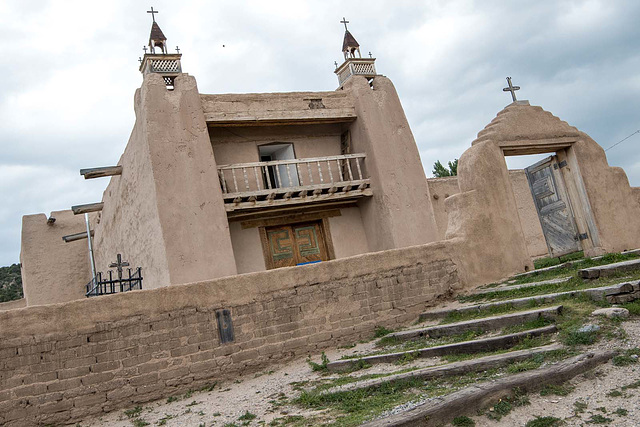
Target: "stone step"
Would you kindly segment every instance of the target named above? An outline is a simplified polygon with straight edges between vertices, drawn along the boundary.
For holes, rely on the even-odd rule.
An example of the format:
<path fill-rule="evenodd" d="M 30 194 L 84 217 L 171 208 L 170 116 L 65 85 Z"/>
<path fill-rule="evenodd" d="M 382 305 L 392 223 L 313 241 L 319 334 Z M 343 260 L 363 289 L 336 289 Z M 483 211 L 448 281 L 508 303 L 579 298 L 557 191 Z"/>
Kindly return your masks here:
<path fill-rule="evenodd" d="M 600 301 L 605 298 L 612 303 L 617 303 L 614 299 L 619 294 L 628 294 L 633 295 L 640 290 L 640 281 L 636 282 L 627 282 L 604 287 L 592 288 L 549 294 L 540 295 L 474 305 L 449 309 L 434 310 L 421 313 L 419 317 L 419 321 L 435 320 L 443 318 L 452 313 L 465 313 L 476 312 L 498 307 L 511 306 L 514 308 L 526 307 L 533 303 L 542 304 L 555 302 L 560 297 L 586 294 L 595 300 Z"/>
<path fill-rule="evenodd" d="M 640 270 L 640 258 L 611 264 L 577 270 L 580 278 L 587 279 L 596 279 L 600 277 L 609 277 L 619 273 L 636 270 Z"/>
<path fill-rule="evenodd" d="M 471 294 L 485 294 L 504 291 L 519 289 L 534 288 L 540 286 L 551 284 L 560 284 L 565 283 L 571 280 L 574 276 L 570 276 L 566 277 L 553 279 L 537 282 L 528 283 L 519 285 L 502 285 L 494 287 L 488 288 L 479 288 L 474 290 Z"/>
<path fill-rule="evenodd" d="M 563 349 L 561 344 L 556 343 L 536 348 L 521 350 L 505 353 L 445 364 L 392 375 L 364 380 L 346 384 L 328 389 L 322 392 L 322 394 L 329 394 L 339 392 L 350 391 L 379 386 L 386 383 L 402 380 L 411 379 L 420 379 L 427 380 L 435 378 L 459 375 L 471 372 L 477 372 L 494 368 L 505 366 L 513 362 L 525 360 L 533 356 Z"/>
<path fill-rule="evenodd" d="M 438 357 L 446 355 L 459 353 L 468 354 L 492 351 L 509 348 L 519 343 L 524 339 L 528 337 L 533 337 L 555 333 L 558 328 L 554 325 L 550 325 L 544 327 L 511 334 L 443 345 L 413 350 L 383 354 L 365 356 L 358 358 L 338 360 L 327 364 L 328 371 L 339 372 L 348 371 L 355 368 L 363 362 L 369 365 L 384 363 L 393 363 L 407 357 L 420 358 Z"/>
<path fill-rule="evenodd" d="M 447 425 L 456 417 L 462 415 L 472 416 L 505 398 L 509 397 L 516 387 L 525 393 L 538 392 L 544 385 L 561 384 L 606 362 L 617 354 L 613 351 L 596 351 L 598 352 L 585 353 L 547 367 L 508 376 L 493 381 L 472 385 L 451 394 L 430 399 L 406 411 L 383 418 L 378 419 L 362 425 L 369 427 L 396 426 L 421 426 L 425 427 Z"/>
<path fill-rule="evenodd" d="M 541 317 L 553 318 L 562 312 L 562 305 L 550 307 L 518 312 L 454 323 L 427 327 L 397 332 L 386 335 L 384 338 L 391 337 L 403 341 L 424 337 L 436 338 L 438 337 L 455 335 L 471 331 L 483 331 L 494 330 L 534 320 Z"/>

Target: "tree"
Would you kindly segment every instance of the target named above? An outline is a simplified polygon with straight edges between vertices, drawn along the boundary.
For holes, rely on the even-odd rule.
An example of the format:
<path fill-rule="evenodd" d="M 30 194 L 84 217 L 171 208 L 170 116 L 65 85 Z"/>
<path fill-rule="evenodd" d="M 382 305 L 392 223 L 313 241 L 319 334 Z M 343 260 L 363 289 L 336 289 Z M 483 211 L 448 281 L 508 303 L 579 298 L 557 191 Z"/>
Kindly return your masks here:
<path fill-rule="evenodd" d="M 433 172 L 432 170 L 433 176 L 437 178 L 453 176 L 457 176 L 458 159 L 454 159 L 454 161 L 448 161 L 448 168 L 443 166 L 439 160 L 434 163 Z"/>

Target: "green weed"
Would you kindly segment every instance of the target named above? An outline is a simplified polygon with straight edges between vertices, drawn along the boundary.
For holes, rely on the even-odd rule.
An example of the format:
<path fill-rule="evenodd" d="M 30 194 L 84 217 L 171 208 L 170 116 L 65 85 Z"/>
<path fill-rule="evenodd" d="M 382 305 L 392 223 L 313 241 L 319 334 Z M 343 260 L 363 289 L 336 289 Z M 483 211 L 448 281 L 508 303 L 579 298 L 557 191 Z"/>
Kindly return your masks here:
<path fill-rule="evenodd" d="M 249 421 L 254 419 L 258 416 L 254 414 L 249 412 L 250 411 L 247 411 L 237 419 L 240 421 Z"/>
<path fill-rule="evenodd" d="M 473 427 L 476 425 L 474 421 L 470 418 L 466 416 L 459 416 L 455 418 L 454 418 L 451 424 L 454 426 L 459 427 Z"/>
<path fill-rule="evenodd" d="M 615 414 L 619 416 L 624 416 L 628 415 L 628 411 L 626 409 L 622 408 L 617 408 L 614 412 L 613 410 L 613 414 Z"/>
<path fill-rule="evenodd" d="M 137 406 L 133 408 L 128 410 L 125 410 L 124 413 L 128 418 L 136 418 L 140 415 L 142 411 L 142 407 L 141 406 Z"/>
<path fill-rule="evenodd" d="M 322 352 L 321 355 L 321 363 L 319 364 L 314 362 L 310 359 L 307 360 L 308 363 L 313 371 L 321 371 L 326 372 L 327 370 L 327 366 L 330 361 L 324 352 Z"/>
<path fill-rule="evenodd" d="M 139 418 L 136 418 L 132 420 L 132 423 L 134 427 L 144 427 L 150 425 L 148 422 L 143 419 Z"/>
<path fill-rule="evenodd" d="M 549 384 L 544 386 L 540 392 L 541 397 L 542 396 L 554 395 L 561 396 L 566 396 L 576 388 L 572 386 L 557 385 Z"/>
<path fill-rule="evenodd" d="M 584 402 L 580 400 L 576 401 L 575 401 L 573 405 L 574 407 L 574 414 L 577 415 L 582 413 L 587 409 L 588 405 Z"/>
<path fill-rule="evenodd" d="M 611 419 L 603 416 L 599 414 L 595 414 L 597 415 L 592 415 L 590 419 L 587 420 L 587 423 L 596 424 L 606 424 L 614 420 Z"/>
<path fill-rule="evenodd" d="M 558 418 L 549 416 L 543 417 L 536 417 L 535 419 L 528 421 L 525 427 L 554 427 L 563 425 L 564 421 Z"/>
<path fill-rule="evenodd" d="M 617 390 L 613 389 L 615 390 L 612 390 L 608 393 L 605 395 L 608 397 L 619 397 L 623 395 L 623 394 L 621 391 Z"/>
<path fill-rule="evenodd" d="M 393 332 L 394 331 L 386 328 L 387 327 L 381 326 L 376 326 L 374 330 L 374 339 L 383 337 Z"/>

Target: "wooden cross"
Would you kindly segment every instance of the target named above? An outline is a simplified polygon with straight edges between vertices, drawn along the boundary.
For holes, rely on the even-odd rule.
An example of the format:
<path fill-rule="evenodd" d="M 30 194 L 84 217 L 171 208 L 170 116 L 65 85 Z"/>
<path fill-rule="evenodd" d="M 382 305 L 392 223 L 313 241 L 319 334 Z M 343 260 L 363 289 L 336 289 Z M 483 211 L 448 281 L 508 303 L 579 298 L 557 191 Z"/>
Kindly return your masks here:
<path fill-rule="evenodd" d="M 145 46 L 143 46 L 143 49 L 146 55 L 147 52 L 147 47 Z"/>
<path fill-rule="evenodd" d="M 151 13 L 152 15 L 153 22 L 155 22 L 155 14 L 160 12 L 156 11 L 154 11 L 152 6 L 150 11 L 147 11 L 147 13 Z"/>
<path fill-rule="evenodd" d="M 349 20 L 348 22 L 344 16 L 342 21 L 339 21 L 344 24 L 346 32 L 347 31 L 348 31 L 347 27 L 347 23 L 351 22 Z"/>
<path fill-rule="evenodd" d="M 176 50 L 179 55 L 180 51 L 180 50 L 178 46 L 176 46 Z"/>
<path fill-rule="evenodd" d="M 122 259 L 121 254 L 117 254 L 117 261 L 118 262 L 109 264 L 109 268 L 117 268 L 119 280 L 123 279 L 122 278 L 122 275 L 123 267 L 127 267 L 130 265 L 127 261 L 123 262 Z"/>
<path fill-rule="evenodd" d="M 508 81 L 508 86 L 507 88 L 503 88 L 503 91 L 507 92 L 511 92 L 511 94 L 513 102 L 517 101 L 515 93 L 515 91 L 520 90 L 520 86 L 513 86 L 512 84 L 511 77 L 506 77 L 507 83 Z"/>

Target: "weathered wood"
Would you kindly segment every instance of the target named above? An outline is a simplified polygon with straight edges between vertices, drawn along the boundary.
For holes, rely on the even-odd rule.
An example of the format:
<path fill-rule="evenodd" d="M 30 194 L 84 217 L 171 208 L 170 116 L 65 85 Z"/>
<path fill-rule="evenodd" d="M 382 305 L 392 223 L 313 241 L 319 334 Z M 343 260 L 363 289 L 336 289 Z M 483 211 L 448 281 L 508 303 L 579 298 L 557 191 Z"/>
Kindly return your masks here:
<path fill-rule="evenodd" d="M 321 194 L 310 196 L 304 198 L 276 199 L 259 200 L 255 202 L 240 202 L 233 204 L 225 203 L 225 208 L 227 213 L 242 209 L 251 209 L 271 207 L 279 207 L 285 205 L 294 205 L 303 204 L 311 202 L 318 202 L 331 200 L 350 199 L 362 197 L 371 197 L 373 194 L 371 189 L 368 188 L 364 190 L 352 191 L 348 193 Z M 269 197 L 275 197 L 275 193 L 274 193 Z"/>
<path fill-rule="evenodd" d="M 550 384 L 560 384 L 580 374 L 590 370 L 606 362 L 616 355 L 616 351 L 601 351 L 582 354 L 551 366 L 526 372 L 471 386 L 445 396 L 435 398 L 402 413 L 379 419 L 363 424 L 368 427 L 397 426 L 414 426 L 426 427 L 444 425 L 450 422 L 456 417 L 462 415 L 473 415 L 504 398 L 510 396 L 515 388 L 527 393 L 538 391 L 544 386 Z"/>
<path fill-rule="evenodd" d="M 76 215 L 93 212 L 100 211 L 102 210 L 104 206 L 104 202 L 97 202 L 99 203 L 94 203 L 79 205 L 72 206 L 71 209 L 73 211 L 74 215 Z"/>
<path fill-rule="evenodd" d="M 562 297 L 573 296 L 583 294 L 588 294 L 593 300 L 602 301 L 605 297 L 622 293 L 631 292 L 635 285 L 631 283 L 626 282 L 608 286 L 569 291 L 514 299 L 461 307 L 453 309 L 436 310 L 420 313 L 419 321 L 433 320 L 445 317 L 452 313 L 465 313 L 481 311 L 499 307 L 510 306 L 515 308 L 528 306 L 532 303 L 542 304 L 551 303 Z"/>
<path fill-rule="evenodd" d="M 367 356 L 351 359 L 338 360 L 327 364 L 328 370 L 338 372 L 348 371 L 363 362 L 370 365 L 384 363 L 394 363 L 408 356 L 421 358 L 438 357 L 451 354 L 462 353 L 468 354 L 493 351 L 512 347 L 527 337 L 534 337 L 554 333 L 558 330 L 555 325 L 549 325 L 544 327 L 516 333 L 487 338 L 461 342 L 407 351 Z"/>
<path fill-rule="evenodd" d="M 120 175 L 122 174 L 122 166 L 119 165 L 115 166 L 111 166 L 92 168 L 81 169 L 80 174 L 84 176 L 85 179 L 91 179 L 101 177 Z"/>
<path fill-rule="evenodd" d="M 71 242 L 79 240 L 86 239 L 87 237 L 87 233 L 86 231 L 84 232 L 67 235 L 62 237 L 63 241 L 68 242 L 66 243 Z M 91 235 L 93 238 L 94 234 L 94 230 L 91 230 Z"/>
<path fill-rule="evenodd" d="M 631 271 L 640 269 L 640 259 L 631 260 L 594 267 L 579 270 L 578 273 L 582 279 L 595 279 L 601 277 L 606 277 L 614 275 L 621 272 Z"/>
<path fill-rule="evenodd" d="M 562 313 L 562 305 L 545 308 L 530 310 L 502 315 L 483 318 L 454 323 L 415 329 L 397 332 L 386 335 L 385 338 L 395 338 L 402 341 L 425 337 L 435 338 L 445 336 L 449 336 L 464 333 L 470 331 L 481 331 L 494 330 L 534 320 L 540 317 L 553 318 Z"/>
<path fill-rule="evenodd" d="M 471 372 L 476 372 L 504 366 L 513 362 L 525 360 L 533 356 L 563 349 L 561 344 L 556 343 L 536 348 L 521 350 L 493 355 L 486 356 L 468 360 L 429 367 L 393 375 L 360 381 L 339 386 L 326 390 L 323 394 L 354 390 L 380 386 L 380 385 L 396 381 L 411 379 L 418 379 L 427 380 L 435 378 L 459 375 Z"/>

